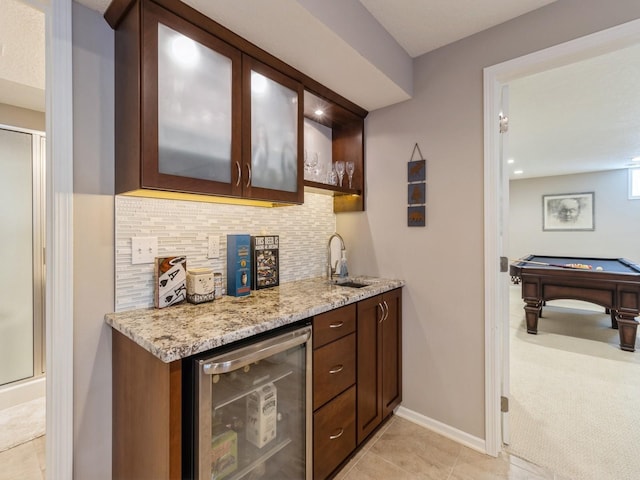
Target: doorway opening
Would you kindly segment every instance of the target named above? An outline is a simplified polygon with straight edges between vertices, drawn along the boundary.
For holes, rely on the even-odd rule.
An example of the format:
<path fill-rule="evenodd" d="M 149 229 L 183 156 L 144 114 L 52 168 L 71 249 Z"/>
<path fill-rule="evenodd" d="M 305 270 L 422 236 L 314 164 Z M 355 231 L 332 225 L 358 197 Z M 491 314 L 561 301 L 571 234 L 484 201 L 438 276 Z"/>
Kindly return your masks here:
<path fill-rule="evenodd" d="M 508 316 L 509 294 L 508 282 L 504 282 L 506 273 L 500 273 L 499 257 L 509 258 L 509 246 L 503 243 L 503 231 L 508 228 L 508 218 L 501 218 L 505 205 L 509 198 L 502 183 L 500 146 L 499 117 L 502 112 L 500 103 L 502 88 L 517 79 L 606 53 L 611 52 L 637 44 L 640 40 L 640 20 L 628 23 L 485 69 L 484 74 L 485 122 L 485 301 L 486 419 L 486 447 L 488 454 L 497 455 L 503 448 L 502 441 L 501 396 L 509 397 L 509 327 Z M 536 205 L 538 215 L 531 221 L 536 221 L 541 214 L 541 207 Z"/>

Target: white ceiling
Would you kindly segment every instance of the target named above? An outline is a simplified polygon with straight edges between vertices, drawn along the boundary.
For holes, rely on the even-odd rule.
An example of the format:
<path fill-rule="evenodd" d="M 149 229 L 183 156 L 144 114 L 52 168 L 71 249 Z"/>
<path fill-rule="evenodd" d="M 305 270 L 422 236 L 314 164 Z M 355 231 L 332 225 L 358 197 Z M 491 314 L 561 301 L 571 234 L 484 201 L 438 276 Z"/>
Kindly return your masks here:
<path fill-rule="evenodd" d="M 409 99 L 412 93 L 410 82 L 412 58 L 546 5 L 554 0 L 393 0 L 342 0 L 338 3 L 321 0 L 183 0 L 188 4 L 303 72 L 370 111 Z M 524 170 L 521 178 L 624 167 L 632 157 L 640 155 L 639 120 L 634 108 L 640 98 L 640 90 L 634 83 L 640 76 L 640 48 L 633 47 L 612 54 L 545 72 L 510 83 L 510 151 L 515 161 L 512 167 Z M 22 0 L 0 0 L 0 102 L 44 111 L 44 19 L 42 14 L 25 5 Z M 111 0 L 78 0 L 82 4 L 103 14 Z M 401 69 L 408 66 L 408 74 L 403 79 Z"/>

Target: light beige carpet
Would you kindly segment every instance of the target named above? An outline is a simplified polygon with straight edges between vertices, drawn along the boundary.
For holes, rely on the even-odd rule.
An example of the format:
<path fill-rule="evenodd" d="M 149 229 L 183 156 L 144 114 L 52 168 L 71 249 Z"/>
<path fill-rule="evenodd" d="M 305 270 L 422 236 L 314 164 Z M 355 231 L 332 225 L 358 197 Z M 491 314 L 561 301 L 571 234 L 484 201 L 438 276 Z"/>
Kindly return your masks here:
<path fill-rule="evenodd" d="M 0 410 L 0 452 L 21 444 L 41 436 L 45 434 L 45 396 L 7 409 Z"/>
<path fill-rule="evenodd" d="M 640 345 L 634 353 L 620 351 L 618 332 L 610 328 L 610 319 L 600 307 L 582 302 L 552 301 L 543 310 L 543 317 L 539 320 L 537 336 L 526 334 L 523 306 L 520 296 L 520 287 L 513 285 L 511 293 L 511 361 L 510 444 L 507 448 L 508 452 L 576 480 L 634 480 L 640 477 Z"/>

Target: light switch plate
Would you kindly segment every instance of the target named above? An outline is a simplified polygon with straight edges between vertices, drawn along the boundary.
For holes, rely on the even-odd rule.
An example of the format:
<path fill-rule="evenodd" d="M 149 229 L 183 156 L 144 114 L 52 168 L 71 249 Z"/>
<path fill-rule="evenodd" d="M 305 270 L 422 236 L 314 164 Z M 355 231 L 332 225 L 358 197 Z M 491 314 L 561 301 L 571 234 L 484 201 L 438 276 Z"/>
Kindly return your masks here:
<path fill-rule="evenodd" d="M 157 237 L 132 237 L 132 264 L 140 264 L 153 263 L 154 260 L 158 253 L 158 241 Z"/>
<path fill-rule="evenodd" d="M 210 235 L 208 238 L 208 252 L 207 257 L 210 259 L 220 258 L 220 237 L 217 235 Z"/>

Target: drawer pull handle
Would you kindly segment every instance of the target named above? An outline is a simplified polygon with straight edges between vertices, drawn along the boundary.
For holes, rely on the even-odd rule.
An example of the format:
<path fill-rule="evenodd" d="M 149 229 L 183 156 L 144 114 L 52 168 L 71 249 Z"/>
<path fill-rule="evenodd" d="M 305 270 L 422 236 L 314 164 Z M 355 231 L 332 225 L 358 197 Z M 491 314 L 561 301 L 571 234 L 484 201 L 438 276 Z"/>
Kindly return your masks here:
<path fill-rule="evenodd" d="M 332 440 L 336 439 L 342 436 L 344 432 L 344 429 L 342 428 L 340 428 L 338 433 L 329 436 L 329 439 Z"/>
<path fill-rule="evenodd" d="M 344 325 L 344 321 L 338 321 L 340 322 L 333 323 L 329 325 L 329 328 L 339 328 L 343 326 Z"/>
<path fill-rule="evenodd" d="M 384 307 L 381 302 L 376 305 L 380 308 L 380 317 L 378 321 L 378 323 L 382 323 L 384 321 L 385 317 L 385 312 Z"/>
<path fill-rule="evenodd" d="M 332 374 L 338 373 L 342 371 L 344 367 L 343 365 L 336 365 L 329 370 L 329 373 Z"/>

